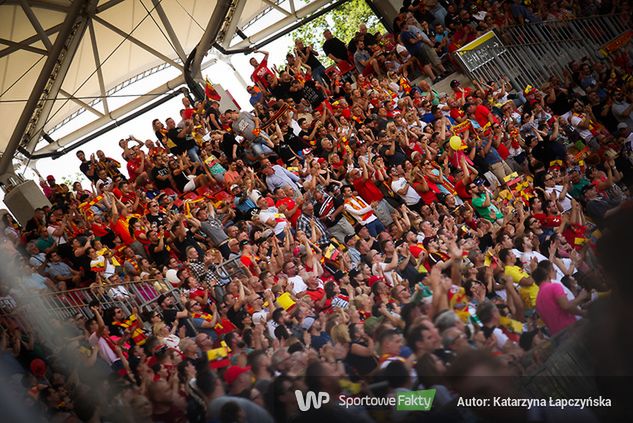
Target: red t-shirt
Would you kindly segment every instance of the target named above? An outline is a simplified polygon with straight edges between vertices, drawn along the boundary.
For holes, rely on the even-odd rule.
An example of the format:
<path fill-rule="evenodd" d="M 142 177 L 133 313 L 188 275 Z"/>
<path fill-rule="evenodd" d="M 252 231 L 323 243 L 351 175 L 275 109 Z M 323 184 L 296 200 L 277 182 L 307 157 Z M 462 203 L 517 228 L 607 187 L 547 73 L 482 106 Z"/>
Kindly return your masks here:
<path fill-rule="evenodd" d="M 325 294 L 325 292 L 323 288 L 318 288 L 315 290 L 306 289 L 306 294 L 314 301 L 312 302 L 317 302 L 321 300 Z"/>
<path fill-rule="evenodd" d="M 250 257 L 243 255 L 240 258 L 241 263 L 245 265 L 244 266 L 248 267 L 251 272 L 254 273 L 256 272 L 255 269 L 257 265 L 256 264 Z"/>
<path fill-rule="evenodd" d="M 505 144 L 501 143 L 500 143 L 498 147 L 496 147 L 497 151 L 503 160 L 506 160 L 508 157 L 509 156 L 509 152 Z"/>
<path fill-rule="evenodd" d="M 142 245 L 147 246 L 151 244 L 151 240 L 150 242 L 149 239 L 146 238 L 144 239 L 139 236 L 142 235 L 146 235 L 146 233 L 147 231 L 143 229 L 139 229 L 134 231 L 134 235 L 137 241 L 139 241 Z"/>
<path fill-rule="evenodd" d="M 263 59 L 259 64 L 254 70 L 250 78 L 256 83 L 261 83 L 263 86 L 268 87 L 268 82 L 266 79 L 266 74 L 274 75 L 267 66 L 267 59 Z"/>
<path fill-rule="evenodd" d="M 135 201 L 137 197 L 136 193 L 132 192 L 128 192 L 130 193 L 121 193 L 120 200 L 124 203 L 131 202 L 129 201 L 133 202 Z"/>
<path fill-rule="evenodd" d="M 411 253 L 416 259 L 419 258 L 420 254 L 425 250 L 423 247 L 418 244 L 413 244 L 408 246 Z"/>
<path fill-rule="evenodd" d="M 454 188 L 458 196 L 463 200 L 469 200 L 473 197 L 467 192 L 466 187 L 461 179 L 454 183 Z"/>
<path fill-rule="evenodd" d="M 549 228 L 553 228 L 558 227 L 562 223 L 562 219 L 560 215 L 555 215 L 551 216 L 543 213 L 536 213 L 532 216 L 541 222 L 542 227 Z"/>
<path fill-rule="evenodd" d="M 133 160 L 129 160 L 127 163 L 127 168 L 130 182 L 134 182 L 140 173 L 138 170 L 141 166 L 141 160 L 137 159 Z"/>
<path fill-rule="evenodd" d="M 188 119 L 192 119 L 193 114 L 195 113 L 195 109 L 190 107 L 183 110 L 183 119 L 188 120 Z"/>
<path fill-rule="evenodd" d="M 91 229 L 95 236 L 100 237 L 102 237 L 108 234 L 107 226 L 103 224 L 100 224 L 94 223 L 91 225 Z"/>
<path fill-rule="evenodd" d="M 454 98 L 457 100 L 461 99 L 463 97 L 467 97 L 472 93 L 472 89 L 469 87 L 465 87 L 464 89 L 464 93 L 463 93 L 460 91 L 456 91 L 454 94 Z"/>
<path fill-rule="evenodd" d="M 481 127 L 484 127 L 489 121 L 488 117 L 491 113 L 491 111 L 486 107 L 482 105 L 478 105 L 475 109 L 474 115 L 476 120 Z"/>
<path fill-rule="evenodd" d="M 457 123 L 457 119 L 465 117 L 465 113 L 462 109 L 458 108 L 451 108 L 450 111 L 450 117 L 454 119 Z"/>
<path fill-rule="evenodd" d="M 287 197 L 277 201 L 275 205 L 279 210 L 281 206 L 281 205 L 285 205 L 286 210 L 290 210 L 296 206 L 296 202 L 290 198 L 288 197 Z M 301 215 L 301 210 L 299 207 L 292 216 L 288 219 L 294 227 L 296 225 L 298 219 Z"/>
<path fill-rule="evenodd" d="M 384 197 L 382 193 L 378 188 L 373 181 L 359 177 L 352 181 L 354 188 L 358 193 L 367 203 L 371 203 L 375 201 L 381 201 Z"/>

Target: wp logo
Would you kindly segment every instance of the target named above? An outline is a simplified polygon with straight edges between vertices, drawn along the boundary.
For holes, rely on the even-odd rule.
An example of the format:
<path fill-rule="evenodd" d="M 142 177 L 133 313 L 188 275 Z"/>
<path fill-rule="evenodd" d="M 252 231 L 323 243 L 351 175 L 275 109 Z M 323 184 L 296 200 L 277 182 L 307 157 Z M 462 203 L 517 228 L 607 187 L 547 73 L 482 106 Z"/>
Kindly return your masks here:
<path fill-rule="evenodd" d="M 295 390 L 295 394 L 300 411 L 307 411 L 311 409 L 311 408 L 318 409 L 324 404 L 326 404 L 330 401 L 330 397 L 329 393 L 325 392 L 319 392 L 317 393 L 310 391 L 304 394 L 301 390 Z"/>

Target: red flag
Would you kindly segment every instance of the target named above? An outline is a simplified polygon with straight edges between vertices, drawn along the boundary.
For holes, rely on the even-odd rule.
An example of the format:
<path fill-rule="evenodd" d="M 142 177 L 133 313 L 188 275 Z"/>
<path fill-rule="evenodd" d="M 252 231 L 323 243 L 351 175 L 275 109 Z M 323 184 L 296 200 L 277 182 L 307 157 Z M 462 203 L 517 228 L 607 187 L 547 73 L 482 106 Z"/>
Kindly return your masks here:
<path fill-rule="evenodd" d="M 215 325 L 214 329 L 218 335 L 219 336 L 235 331 L 237 328 L 230 320 L 226 319 L 221 319 L 221 321 Z"/>
<path fill-rule="evenodd" d="M 213 86 L 213 84 L 207 79 L 206 78 L 205 89 L 205 94 L 207 99 L 213 100 L 217 101 L 221 99 L 221 97 L 218 93 Z"/>

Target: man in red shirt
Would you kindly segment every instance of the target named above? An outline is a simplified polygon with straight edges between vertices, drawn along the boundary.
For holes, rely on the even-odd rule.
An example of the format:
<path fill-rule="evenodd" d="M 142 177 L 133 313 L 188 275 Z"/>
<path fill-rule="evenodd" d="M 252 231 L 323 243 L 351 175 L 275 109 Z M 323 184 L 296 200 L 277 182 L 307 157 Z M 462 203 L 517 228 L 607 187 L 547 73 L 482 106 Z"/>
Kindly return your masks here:
<path fill-rule="evenodd" d="M 303 203 L 302 199 L 293 200 L 292 195 L 294 195 L 294 191 L 288 186 L 286 190 L 284 187 L 279 187 L 274 190 L 275 202 L 275 206 L 279 211 L 279 212 L 284 214 L 291 223 L 294 228 L 298 220 L 302 213 L 301 206 Z"/>
<path fill-rule="evenodd" d="M 478 124 L 482 129 L 487 123 L 494 124 L 498 120 L 486 106 L 468 103 L 465 108 L 469 115 L 473 115 Z"/>
<path fill-rule="evenodd" d="M 268 52 L 258 50 L 253 53 L 260 53 L 264 55 L 263 61 L 259 62 L 254 58 L 251 58 L 249 62 L 253 66 L 254 70 L 251 76 L 251 80 L 256 84 L 263 90 L 269 86 L 267 79 L 267 75 L 275 76 L 272 72 L 267 66 L 267 61 L 269 54 Z"/>
<path fill-rule="evenodd" d="M 144 184 L 147 180 L 147 173 L 145 170 L 145 153 L 132 149 L 129 153 L 127 164 L 127 169 L 129 177 L 129 181 L 139 186 Z"/>
<path fill-rule="evenodd" d="M 355 168 L 349 173 L 349 180 L 360 197 L 373 207 L 378 218 L 385 226 L 389 226 L 393 221 L 391 214 L 395 210 L 384 198 L 383 194 L 371 178 L 369 178 L 369 173 L 367 165 L 364 160 L 360 160 L 362 171 Z"/>
<path fill-rule="evenodd" d="M 455 100 L 465 99 L 472 93 L 472 89 L 468 87 L 464 88 L 461 87 L 461 82 L 457 80 L 453 80 L 450 82 L 450 86 L 454 93 L 453 97 L 454 97 Z"/>
<path fill-rule="evenodd" d="M 183 120 L 187 120 L 192 119 L 194 112 L 195 114 L 195 109 L 191 107 L 191 102 L 189 98 L 187 97 L 183 97 L 182 99 L 182 103 L 184 107 L 184 109 L 182 113 L 182 116 Z"/>
<path fill-rule="evenodd" d="M 315 276 L 311 275 L 306 281 L 307 289 L 296 296 L 301 296 L 305 295 L 309 296 L 315 305 L 315 309 L 319 310 L 324 308 L 326 299 L 325 292 L 323 288 L 319 286 L 319 282 Z"/>
<path fill-rule="evenodd" d="M 455 121 L 456 124 L 463 123 L 466 119 L 466 113 L 461 109 L 459 101 L 452 99 L 448 99 L 448 105 L 450 109 L 449 113 L 451 118 Z"/>

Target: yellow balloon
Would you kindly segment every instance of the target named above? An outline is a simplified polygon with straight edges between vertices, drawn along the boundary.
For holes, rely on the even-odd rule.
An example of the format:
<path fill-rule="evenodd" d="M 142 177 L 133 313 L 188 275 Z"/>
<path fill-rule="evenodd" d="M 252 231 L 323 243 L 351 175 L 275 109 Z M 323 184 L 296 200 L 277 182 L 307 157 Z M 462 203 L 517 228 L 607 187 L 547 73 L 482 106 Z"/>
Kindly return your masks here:
<path fill-rule="evenodd" d="M 462 140 L 460 137 L 455 135 L 450 138 L 449 143 L 450 147 L 454 150 L 459 150 L 463 149 Z"/>

